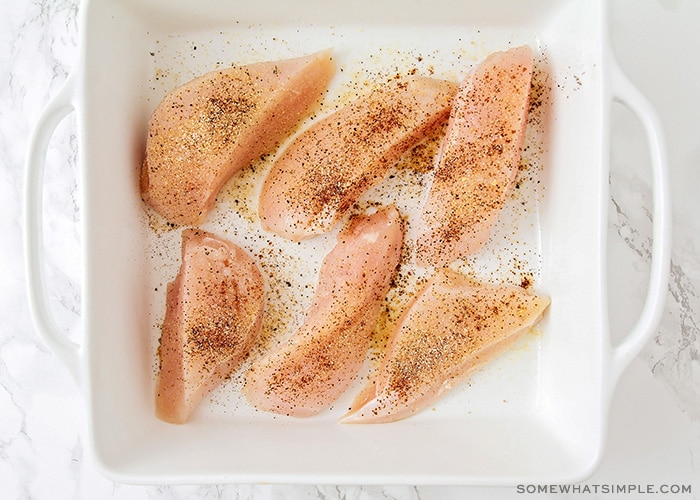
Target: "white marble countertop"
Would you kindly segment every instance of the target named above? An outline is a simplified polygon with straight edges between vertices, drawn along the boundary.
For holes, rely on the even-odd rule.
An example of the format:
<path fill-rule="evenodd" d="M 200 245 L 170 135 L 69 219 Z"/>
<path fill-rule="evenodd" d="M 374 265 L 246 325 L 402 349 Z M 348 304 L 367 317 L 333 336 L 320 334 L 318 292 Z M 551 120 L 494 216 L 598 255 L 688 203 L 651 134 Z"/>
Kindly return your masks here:
<path fill-rule="evenodd" d="M 23 168 L 29 135 L 42 109 L 60 87 L 77 58 L 78 0 L 32 1 L 0 0 L 0 156 L 0 258 L 2 272 L 0 282 L 0 441 L 0 499 L 123 498 L 250 498 L 399 499 L 500 498 L 572 498 L 573 494 L 523 494 L 512 488 L 250 485 L 139 486 L 115 484 L 98 474 L 86 443 L 86 419 L 81 393 L 63 366 L 39 339 L 31 319 L 25 288 L 21 202 L 23 187 Z M 700 45 L 700 2 L 693 0 L 618 0 L 611 3 L 611 39 L 622 68 L 657 109 L 667 136 L 674 217 L 674 238 L 667 308 L 653 339 L 623 375 L 612 402 L 607 449 L 599 470 L 581 485 L 580 495 L 591 498 L 613 498 L 594 490 L 596 485 L 691 485 L 691 491 L 667 495 L 673 498 L 700 498 L 700 246 L 700 65 L 696 64 Z M 610 219 L 609 234 L 611 330 L 625 332 L 633 324 L 644 300 L 649 266 L 651 195 L 646 149 L 638 123 L 620 108 L 613 111 Z M 71 335 L 78 335 L 80 324 L 80 242 L 75 125 L 72 117 L 59 126 L 49 149 L 45 183 L 46 241 L 51 249 L 46 268 L 57 322 Z M 655 497 L 648 494 L 626 494 L 622 498 Z"/>

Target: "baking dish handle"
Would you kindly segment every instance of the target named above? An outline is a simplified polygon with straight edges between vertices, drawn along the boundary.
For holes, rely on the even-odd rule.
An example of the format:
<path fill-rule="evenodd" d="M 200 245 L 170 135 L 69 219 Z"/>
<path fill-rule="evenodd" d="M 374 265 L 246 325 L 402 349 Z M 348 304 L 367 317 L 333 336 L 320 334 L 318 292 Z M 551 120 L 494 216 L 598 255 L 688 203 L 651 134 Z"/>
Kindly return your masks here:
<path fill-rule="evenodd" d="M 611 66 L 613 100 L 624 105 L 634 113 L 643 125 L 649 144 L 651 158 L 652 178 L 653 214 L 652 245 L 650 275 L 646 297 L 640 316 L 629 334 L 612 350 L 612 377 L 615 382 L 624 370 L 650 339 L 661 318 L 667 295 L 671 255 L 671 204 L 667 171 L 667 158 L 664 138 L 660 121 L 654 109 L 646 99 L 630 82 L 614 60 Z"/>
<path fill-rule="evenodd" d="M 74 110 L 74 79 L 70 74 L 57 95 L 51 100 L 43 111 L 30 139 L 25 169 L 24 220 L 24 240 L 26 273 L 30 307 L 36 327 L 44 342 L 66 366 L 76 382 L 80 383 L 80 346 L 69 339 L 55 321 L 50 308 L 44 280 L 43 241 L 43 205 L 42 201 L 44 168 L 49 143 L 58 124 Z"/>

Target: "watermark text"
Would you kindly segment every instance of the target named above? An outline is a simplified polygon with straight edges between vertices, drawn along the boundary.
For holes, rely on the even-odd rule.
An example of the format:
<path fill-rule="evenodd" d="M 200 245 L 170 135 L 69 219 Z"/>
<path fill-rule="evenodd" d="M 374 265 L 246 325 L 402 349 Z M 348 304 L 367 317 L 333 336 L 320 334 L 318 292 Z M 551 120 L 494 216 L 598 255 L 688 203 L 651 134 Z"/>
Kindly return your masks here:
<path fill-rule="evenodd" d="M 688 484 L 582 484 L 532 484 L 522 485 L 516 485 L 516 493 L 527 494 L 608 494 L 614 495 L 627 494 L 692 494 L 692 485 Z"/>

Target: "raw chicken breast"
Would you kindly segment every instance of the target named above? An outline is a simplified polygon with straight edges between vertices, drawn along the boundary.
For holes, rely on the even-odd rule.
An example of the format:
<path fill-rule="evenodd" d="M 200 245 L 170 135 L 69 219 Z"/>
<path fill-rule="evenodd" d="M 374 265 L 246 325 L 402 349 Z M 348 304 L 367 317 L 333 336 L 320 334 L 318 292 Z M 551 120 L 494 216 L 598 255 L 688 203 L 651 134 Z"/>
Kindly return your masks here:
<path fill-rule="evenodd" d="M 465 78 L 455 98 L 427 202 L 423 208 L 421 233 L 417 246 L 417 264 L 422 265 L 446 266 L 459 257 L 477 252 L 488 239 L 491 229 L 513 186 L 520 163 L 529 104 L 529 97 L 533 67 L 533 54 L 529 47 L 523 46 L 503 52 L 494 53 L 481 63 Z"/>
<path fill-rule="evenodd" d="M 328 50 L 300 58 L 261 63 L 210 72 L 167 94 L 154 112 L 149 123 L 146 153 L 141 175 L 141 188 L 143 200 L 172 224 L 195 225 L 203 221 L 214 204 L 218 193 L 231 176 L 260 156 L 271 151 L 311 110 L 320 99 L 334 73 L 334 66 Z"/>
<path fill-rule="evenodd" d="M 159 348 L 160 366 L 156 390 L 156 416 L 169 423 L 184 423 L 202 399 L 226 377 L 238 368 L 260 335 L 264 300 L 264 280 L 255 262 L 240 247 L 200 230 L 188 229 L 182 232 L 182 263 L 176 279 L 167 286 L 167 306 Z"/>
<path fill-rule="evenodd" d="M 462 275 L 443 267 L 432 277 L 424 291 L 416 297 L 404 313 L 389 341 L 386 354 L 374 379 L 357 397 L 350 411 L 341 421 L 345 423 L 376 423 L 391 422 L 408 417 L 422 410 L 477 369 L 510 347 L 523 334 L 537 323 L 550 302 L 548 298 L 531 294 L 519 287 L 477 284 Z"/>
<path fill-rule="evenodd" d="M 368 352 L 372 333 L 380 315 L 382 303 L 389 289 L 400 259 L 404 231 L 399 212 L 393 206 L 370 215 L 358 217 L 338 235 L 337 244 L 323 261 L 314 298 L 303 324 L 285 343 L 254 363 L 247 374 L 244 391 L 251 404 L 261 410 L 297 417 L 310 416 L 328 407 L 350 386 L 363 364 Z"/>
<path fill-rule="evenodd" d="M 402 80 L 393 80 L 378 87 L 365 96 L 335 112 L 305 131 L 293 141 L 274 164 L 265 182 L 260 196 L 259 213 L 263 227 L 279 235 L 295 241 L 326 232 L 339 220 L 364 192 L 382 180 L 404 152 L 416 144 L 441 122 L 447 119 L 452 99 L 457 89 L 457 84 L 436 79 L 418 77 Z"/>

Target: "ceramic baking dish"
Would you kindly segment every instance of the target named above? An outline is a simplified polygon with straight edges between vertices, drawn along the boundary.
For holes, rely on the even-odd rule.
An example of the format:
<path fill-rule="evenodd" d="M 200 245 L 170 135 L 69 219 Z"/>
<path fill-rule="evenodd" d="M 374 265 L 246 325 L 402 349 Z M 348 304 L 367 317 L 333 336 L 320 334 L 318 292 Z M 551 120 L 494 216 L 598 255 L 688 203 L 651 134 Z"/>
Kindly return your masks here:
<path fill-rule="evenodd" d="M 312 0 L 239 2 L 168 0 L 93 0 L 81 5 L 80 59 L 60 93 L 48 105 L 34 133 L 27 164 L 26 244 L 30 298 L 39 333 L 72 372 L 84 392 L 93 452 L 105 474 L 118 481 L 145 483 L 225 482 L 463 484 L 496 485 L 579 481 L 593 472 L 603 453 L 609 400 L 619 374 L 647 341 L 659 319 L 665 295 L 669 260 L 670 220 L 663 141 L 654 111 L 616 68 L 607 41 L 603 1 L 563 1 L 359 0 L 349 3 Z M 425 412 L 404 421 L 382 425 L 336 424 L 352 394 L 318 416 L 300 420 L 254 412 L 240 396 L 236 377 L 212 393 L 186 425 L 173 426 L 154 417 L 156 349 L 164 307 L 165 285 L 173 278 L 179 264 L 180 229 L 168 228 L 140 202 L 138 179 L 148 117 L 166 91 L 206 71 L 235 64 L 292 57 L 332 47 L 339 70 L 319 115 L 346 99 L 348 86 L 410 72 L 457 80 L 489 52 L 528 43 L 537 53 L 537 109 L 533 109 L 519 185 L 484 251 L 454 267 L 484 280 L 526 283 L 553 300 L 541 326 L 512 349 Z M 648 298 L 636 326 L 615 346 L 611 342 L 606 309 L 606 255 L 609 113 L 614 99 L 634 110 L 647 131 L 654 174 L 654 242 Z M 83 334 L 78 346 L 67 340 L 51 318 L 42 273 L 41 214 L 42 175 L 47 145 L 57 123 L 73 111 L 77 117 L 82 193 L 84 282 L 82 286 Z M 261 261 L 268 280 L 270 314 L 294 297 L 293 314 L 278 318 L 280 330 L 291 331 L 301 316 L 313 289 L 320 260 L 333 243 L 333 234 L 293 246 L 261 232 L 254 212 L 255 196 L 266 162 L 245 171 L 224 189 L 215 212 L 203 226 L 241 245 Z M 416 174 L 401 170 L 366 199 L 392 197 L 409 213 L 412 206 L 401 197 L 416 186 Z"/>

